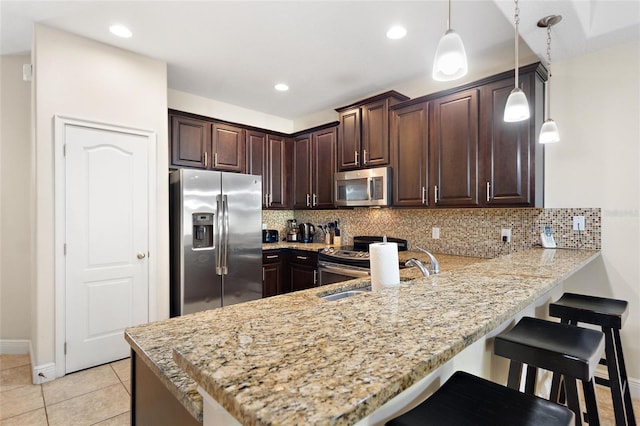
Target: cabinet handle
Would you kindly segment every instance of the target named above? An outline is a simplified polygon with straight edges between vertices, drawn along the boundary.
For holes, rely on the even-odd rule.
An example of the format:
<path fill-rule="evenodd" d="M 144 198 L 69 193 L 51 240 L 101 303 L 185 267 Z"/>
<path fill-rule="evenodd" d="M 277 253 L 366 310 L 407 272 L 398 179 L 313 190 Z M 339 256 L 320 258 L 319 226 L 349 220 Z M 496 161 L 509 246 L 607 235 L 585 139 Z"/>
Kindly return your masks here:
<path fill-rule="evenodd" d="M 354 155 L 355 165 L 358 166 L 359 164 L 359 153 L 356 151 L 354 151 Z"/>
<path fill-rule="evenodd" d="M 264 203 L 266 208 L 267 207 L 269 206 L 269 200 L 268 202 L 269 196 L 270 195 L 266 194 L 264 195 L 265 201 Z"/>
<path fill-rule="evenodd" d="M 436 184 L 434 187 L 434 202 L 437 203 L 438 201 L 438 187 Z"/>
<path fill-rule="evenodd" d="M 307 193 L 306 196 L 306 205 L 307 207 L 311 207 L 311 197 L 309 193 Z"/>
<path fill-rule="evenodd" d="M 206 152 L 204 152 L 203 155 L 204 168 L 207 168 L 208 166 L 208 153 Z"/>
<path fill-rule="evenodd" d="M 265 269 L 263 266 L 262 271 L 262 280 L 264 284 L 265 281 Z"/>
<path fill-rule="evenodd" d="M 312 207 L 318 206 L 317 205 L 317 196 L 314 192 L 312 198 Z"/>
<path fill-rule="evenodd" d="M 267 255 L 266 258 L 269 259 L 274 259 L 280 257 L 277 255 Z"/>
<path fill-rule="evenodd" d="M 363 150 L 363 164 L 366 165 L 367 163 L 367 151 L 365 150 Z"/>
<path fill-rule="evenodd" d="M 269 208 L 272 204 L 272 194 L 270 193 L 268 194 L 267 195 L 267 205 Z"/>
<path fill-rule="evenodd" d="M 424 185 L 421 189 L 421 202 L 426 205 L 427 191 L 427 189 Z"/>
<path fill-rule="evenodd" d="M 218 152 L 214 153 L 213 162 L 213 167 L 217 167 L 218 163 L 217 157 L 217 153 Z"/>
<path fill-rule="evenodd" d="M 490 182 L 486 182 L 486 201 L 489 202 L 490 202 Z"/>
<path fill-rule="evenodd" d="M 300 260 L 307 260 L 308 258 L 307 256 L 303 256 L 297 255 L 296 258 Z"/>
<path fill-rule="evenodd" d="M 313 285 L 316 286 L 317 284 L 317 271 L 318 270 L 314 269 L 313 281 Z"/>

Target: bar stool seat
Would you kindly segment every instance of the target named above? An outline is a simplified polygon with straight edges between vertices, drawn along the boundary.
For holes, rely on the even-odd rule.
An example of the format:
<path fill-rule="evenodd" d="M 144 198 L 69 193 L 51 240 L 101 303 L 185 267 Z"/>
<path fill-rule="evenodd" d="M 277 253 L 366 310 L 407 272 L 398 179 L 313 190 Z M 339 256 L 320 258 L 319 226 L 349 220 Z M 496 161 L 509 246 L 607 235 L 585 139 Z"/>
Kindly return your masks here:
<path fill-rule="evenodd" d="M 534 395 L 537 369 L 541 368 L 564 376 L 568 405 L 575 415 L 576 425 L 581 425 L 581 413 L 575 380 L 582 380 L 582 383 L 590 426 L 599 425 L 593 378 L 596 367 L 604 351 L 604 336 L 602 332 L 524 316 L 511 330 L 496 336 L 494 343 L 494 354 L 511 359 L 509 372 L 508 387 L 519 390 L 523 364 L 527 364 L 527 373 L 524 392 Z M 557 402 L 557 396 L 552 395 L 551 401 Z"/>
<path fill-rule="evenodd" d="M 413 409 L 386 423 L 390 426 L 426 426 L 430 425 L 483 426 L 507 425 L 520 426 L 538 426 L 542 425 L 555 426 L 574 424 L 574 413 L 565 407 L 532 395 L 528 395 L 461 371 L 456 371 L 450 379 L 425 401 Z"/>
<path fill-rule="evenodd" d="M 628 301 L 571 293 L 565 293 L 559 300 L 549 305 L 549 316 L 560 318 L 562 323 L 574 325 L 581 323 L 591 324 L 600 326 L 605 336 L 605 349 L 606 359 L 601 359 L 599 363 L 607 366 L 608 374 L 608 379 L 598 377 L 594 378 L 597 384 L 608 386 L 611 390 L 616 425 L 624 425 L 635 426 L 636 424 L 628 382 L 620 335 L 619 331 L 625 322 L 628 315 Z M 560 380 L 558 376 L 554 375 L 552 387 L 555 390 L 560 388 Z"/>

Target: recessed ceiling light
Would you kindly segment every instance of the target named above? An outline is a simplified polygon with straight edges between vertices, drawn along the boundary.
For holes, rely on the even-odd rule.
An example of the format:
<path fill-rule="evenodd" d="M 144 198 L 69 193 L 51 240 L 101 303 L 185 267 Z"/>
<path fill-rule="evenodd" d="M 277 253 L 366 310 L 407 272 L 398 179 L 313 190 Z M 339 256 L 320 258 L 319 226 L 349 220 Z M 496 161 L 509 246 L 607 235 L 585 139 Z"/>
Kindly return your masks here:
<path fill-rule="evenodd" d="M 122 25 L 116 24 L 118 25 L 113 25 L 109 27 L 110 32 L 115 35 L 119 37 L 125 38 L 129 38 L 132 36 L 132 32 L 126 27 Z"/>
<path fill-rule="evenodd" d="M 386 35 L 389 39 L 393 39 L 394 40 L 403 38 L 407 34 L 407 30 L 404 27 L 400 26 L 393 26 L 387 31 Z"/>
<path fill-rule="evenodd" d="M 288 91 L 289 89 L 288 85 L 287 85 L 283 83 L 279 83 L 274 86 L 274 88 L 278 91 Z"/>

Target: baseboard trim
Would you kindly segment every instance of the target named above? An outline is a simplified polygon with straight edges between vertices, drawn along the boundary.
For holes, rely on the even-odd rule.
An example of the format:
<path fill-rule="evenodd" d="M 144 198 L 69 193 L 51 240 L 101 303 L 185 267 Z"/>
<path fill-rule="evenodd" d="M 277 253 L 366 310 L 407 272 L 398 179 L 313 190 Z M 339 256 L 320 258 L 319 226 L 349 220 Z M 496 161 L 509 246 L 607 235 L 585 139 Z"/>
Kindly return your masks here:
<path fill-rule="evenodd" d="M 628 378 L 628 384 L 631 396 L 635 399 L 640 399 L 640 380 L 632 378 Z"/>
<path fill-rule="evenodd" d="M 0 354 L 15 355 L 19 355 L 30 354 L 30 348 L 31 344 L 30 340 L 0 340 Z"/>
<path fill-rule="evenodd" d="M 34 384 L 40 384 L 56 379 L 56 374 L 55 363 L 42 364 L 44 365 L 35 366 L 32 370 L 32 379 Z"/>

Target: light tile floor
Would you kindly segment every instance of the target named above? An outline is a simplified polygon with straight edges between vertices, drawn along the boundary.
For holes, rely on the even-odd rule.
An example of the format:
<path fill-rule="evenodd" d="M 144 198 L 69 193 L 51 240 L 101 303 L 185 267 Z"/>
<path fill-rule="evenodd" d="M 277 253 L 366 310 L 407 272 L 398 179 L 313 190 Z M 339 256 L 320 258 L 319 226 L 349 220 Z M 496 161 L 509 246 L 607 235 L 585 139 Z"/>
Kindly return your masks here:
<path fill-rule="evenodd" d="M 113 426 L 130 425 L 130 360 L 126 359 L 71 374 L 41 385 L 31 385 L 30 359 L 28 355 L 0 355 L 0 425 L 5 426 L 13 425 L 26 426 L 88 425 Z"/>
<path fill-rule="evenodd" d="M 130 360 L 127 359 L 70 374 L 62 378 L 40 385 L 31 385 L 30 360 L 28 355 L 0 355 L 0 426 L 50 426 L 65 425 L 80 426 L 84 425 L 117 426 L 130 425 Z M 597 394 L 601 426 L 615 426 L 609 389 L 598 385 Z M 640 400 L 634 399 L 634 415 L 640 424 Z"/>

